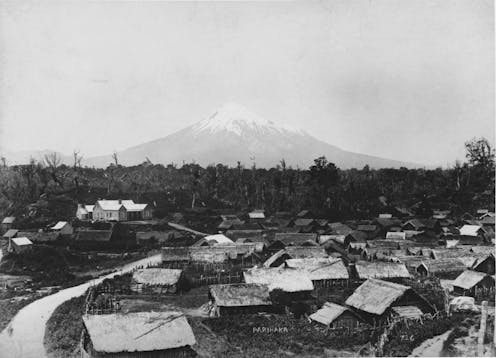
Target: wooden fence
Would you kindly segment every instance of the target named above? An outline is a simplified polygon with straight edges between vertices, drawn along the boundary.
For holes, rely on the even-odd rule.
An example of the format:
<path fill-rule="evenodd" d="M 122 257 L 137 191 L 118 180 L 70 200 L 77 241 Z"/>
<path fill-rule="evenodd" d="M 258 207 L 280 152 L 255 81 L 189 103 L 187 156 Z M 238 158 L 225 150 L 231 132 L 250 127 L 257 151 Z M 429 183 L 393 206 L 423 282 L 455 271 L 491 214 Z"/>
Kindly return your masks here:
<path fill-rule="evenodd" d="M 251 258 L 244 258 L 232 260 L 232 259 L 222 262 L 215 262 L 192 260 L 191 259 L 187 260 L 163 261 L 158 264 L 154 264 L 153 267 L 172 268 L 184 269 L 188 268 L 192 268 L 197 271 L 202 272 L 212 272 L 224 270 L 230 270 L 234 268 L 240 268 L 238 269 L 249 268 L 256 266 L 254 265 L 260 264 L 260 261 L 254 259 L 250 257 Z"/>
<path fill-rule="evenodd" d="M 201 275 L 197 277 L 193 277 L 189 278 L 189 282 L 190 281 L 194 287 L 198 287 L 207 285 L 218 284 L 222 284 L 241 283 L 243 280 L 243 276 L 241 272 L 237 273 L 233 273 L 213 275 Z"/>

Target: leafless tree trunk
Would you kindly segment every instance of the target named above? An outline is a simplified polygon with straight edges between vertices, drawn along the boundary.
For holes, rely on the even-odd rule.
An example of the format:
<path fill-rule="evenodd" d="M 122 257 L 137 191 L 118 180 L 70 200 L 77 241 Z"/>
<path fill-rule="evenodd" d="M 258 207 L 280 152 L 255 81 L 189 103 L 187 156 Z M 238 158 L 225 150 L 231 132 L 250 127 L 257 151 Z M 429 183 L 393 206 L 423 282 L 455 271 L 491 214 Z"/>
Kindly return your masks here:
<path fill-rule="evenodd" d="M 119 165 L 118 160 L 118 156 L 116 151 L 114 151 L 114 154 L 113 152 L 112 157 L 116 166 L 118 166 Z"/>
<path fill-rule="evenodd" d="M 44 161 L 50 170 L 50 173 L 53 180 L 62 187 L 63 187 L 63 183 L 62 182 L 57 176 L 58 167 L 59 167 L 61 163 L 61 159 L 60 155 L 56 152 L 51 152 L 53 153 L 46 154 L 44 157 Z"/>
<path fill-rule="evenodd" d="M 80 151 L 74 150 L 73 153 L 73 157 L 74 161 L 73 165 L 74 175 L 74 182 L 76 189 L 77 192 L 79 188 L 79 170 L 81 167 L 81 162 L 83 158 L 80 154 L 79 156 Z"/>
<path fill-rule="evenodd" d="M 74 150 L 73 153 L 74 163 L 73 165 L 74 169 L 80 168 L 81 166 L 81 162 L 83 158 L 80 154 L 79 156 L 80 151 Z"/>

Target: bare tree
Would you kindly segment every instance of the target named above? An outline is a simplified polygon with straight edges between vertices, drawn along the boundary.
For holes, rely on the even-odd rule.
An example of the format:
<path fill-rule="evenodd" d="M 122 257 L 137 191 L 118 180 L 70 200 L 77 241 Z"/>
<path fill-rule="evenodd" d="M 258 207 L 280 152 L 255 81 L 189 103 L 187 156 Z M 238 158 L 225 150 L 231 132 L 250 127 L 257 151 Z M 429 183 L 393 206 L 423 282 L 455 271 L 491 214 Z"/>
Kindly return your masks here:
<path fill-rule="evenodd" d="M 119 165 L 118 160 L 118 155 L 116 151 L 114 151 L 112 155 L 112 157 L 116 166 L 118 166 Z"/>
<path fill-rule="evenodd" d="M 50 174 L 53 180 L 62 187 L 63 187 L 63 183 L 62 182 L 58 177 L 57 175 L 58 169 L 62 161 L 60 155 L 56 152 L 52 152 L 44 155 L 44 159 L 45 165 L 49 168 Z"/>
<path fill-rule="evenodd" d="M 479 165 L 485 167 L 491 167 L 494 163 L 494 150 L 488 140 L 484 138 L 474 138 L 469 141 L 465 143 L 466 153 L 466 157 L 471 165 Z"/>
<path fill-rule="evenodd" d="M 83 157 L 84 156 L 80 155 L 80 151 L 78 150 L 74 150 L 73 153 L 73 158 L 74 162 L 73 163 L 73 167 L 74 169 L 82 167 L 81 166 L 81 164 Z"/>
<path fill-rule="evenodd" d="M 79 150 L 74 150 L 73 153 L 73 170 L 74 174 L 73 179 L 76 189 L 76 192 L 78 192 L 79 186 L 79 173 L 81 166 L 81 162 L 83 158 L 82 154 L 81 156 Z"/>
<path fill-rule="evenodd" d="M 50 168 L 54 168 L 55 169 L 59 167 L 61 163 L 61 159 L 60 155 L 56 152 L 50 152 L 52 153 L 45 154 L 44 157 L 44 161 L 46 165 Z"/>

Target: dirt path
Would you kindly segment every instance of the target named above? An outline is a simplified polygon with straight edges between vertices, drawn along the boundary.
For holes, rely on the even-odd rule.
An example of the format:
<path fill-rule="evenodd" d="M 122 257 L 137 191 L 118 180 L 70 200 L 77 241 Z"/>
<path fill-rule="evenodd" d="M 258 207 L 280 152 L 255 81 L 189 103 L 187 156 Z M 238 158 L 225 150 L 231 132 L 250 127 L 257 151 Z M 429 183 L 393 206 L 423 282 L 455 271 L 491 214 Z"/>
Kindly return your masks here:
<path fill-rule="evenodd" d="M 0 358 L 41 358 L 45 357 L 45 350 L 43 344 L 46 323 L 56 308 L 64 302 L 72 298 L 82 295 L 91 285 L 95 285 L 107 278 L 133 270 L 136 267 L 143 266 L 157 262 L 162 258 L 159 254 L 151 257 L 139 260 L 125 265 L 118 271 L 87 282 L 81 285 L 62 290 L 58 292 L 35 301 L 21 309 L 18 313 L 0 335 Z"/>
<path fill-rule="evenodd" d="M 451 331 L 450 330 L 442 334 L 434 337 L 425 341 L 419 346 L 414 349 L 409 357 L 440 357 L 442 352 L 444 342 L 447 338 Z"/>

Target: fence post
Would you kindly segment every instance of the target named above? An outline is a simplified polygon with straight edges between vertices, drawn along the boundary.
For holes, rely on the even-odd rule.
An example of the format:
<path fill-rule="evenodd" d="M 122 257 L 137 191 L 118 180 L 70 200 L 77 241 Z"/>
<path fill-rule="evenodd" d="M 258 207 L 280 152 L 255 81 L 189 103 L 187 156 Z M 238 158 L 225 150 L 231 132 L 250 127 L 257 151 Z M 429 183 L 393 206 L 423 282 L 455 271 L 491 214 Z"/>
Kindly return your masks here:
<path fill-rule="evenodd" d="M 487 301 L 483 301 L 482 304 L 481 320 L 480 325 L 480 329 L 478 333 L 477 355 L 477 356 L 482 357 L 484 354 L 484 350 L 483 346 L 484 342 L 484 338 L 486 329 L 487 309 Z"/>
<path fill-rule="evenodd" d="M 447 288 L 443 290 L 444 295 L 445 309 L 446 313 L 448 317 L 450 316 L 449 297 L 449 293 Z"/>

